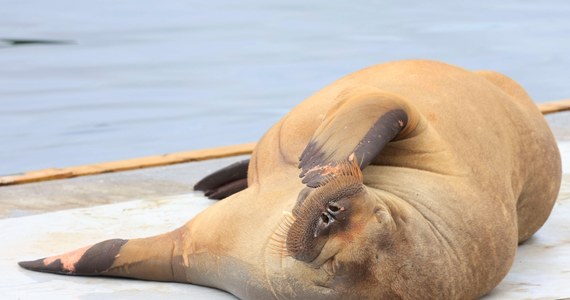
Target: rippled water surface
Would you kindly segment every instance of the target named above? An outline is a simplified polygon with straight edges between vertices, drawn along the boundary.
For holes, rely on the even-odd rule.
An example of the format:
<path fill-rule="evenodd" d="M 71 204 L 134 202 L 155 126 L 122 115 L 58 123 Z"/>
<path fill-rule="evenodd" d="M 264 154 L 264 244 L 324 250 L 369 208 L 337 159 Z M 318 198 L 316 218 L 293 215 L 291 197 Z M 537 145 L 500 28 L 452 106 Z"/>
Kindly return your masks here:
<path fill-rule="evenodd" d="M 493 69 L 507 74 L 522 84 L 537 102 L 570 97 L 570 1 L 366 1 L 186 1 L 80 1 L 0 0 L 0 73 L 0 175 L 50 167 L 61 167 L 254 141 L 291 108 L 308 96 L 341 76 L 369 65 L 397 59 L 416 58 L 436 59 L 474 69 Z M 61 43 L 28 43 L 21 40 L 61 41 Z"/>

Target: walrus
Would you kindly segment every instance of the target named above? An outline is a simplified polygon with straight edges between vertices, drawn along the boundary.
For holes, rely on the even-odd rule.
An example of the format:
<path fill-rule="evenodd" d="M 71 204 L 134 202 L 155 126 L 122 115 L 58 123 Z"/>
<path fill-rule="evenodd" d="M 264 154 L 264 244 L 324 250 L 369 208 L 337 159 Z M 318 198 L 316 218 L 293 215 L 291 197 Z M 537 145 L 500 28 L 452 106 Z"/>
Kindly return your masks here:
<path fill-rule="evenodd" d="M 223 198 L 178 229 L 156 236 L 138 239 L 111 239 L 61 255 L 18 263 L 25 269 L 71 275 L 95 275 L 190 283 L 222 289 L 244 299 L 473 299 L 484 295 L 493 289 L 509 271 L 518 245 L 526 240 L 541 227 L 550 214 L 561 184 L 561 161 L 556 142 L 544 118 L 523 88 L 507 76 L 491 71 L 470 71 L 440 62 L 413 60 L 377 65 L 349 74 L 308 98 L 275 124 L 259 141 L 249 161 L 237 163 L 204 178 L 195 187 L 213 198 Z"/>

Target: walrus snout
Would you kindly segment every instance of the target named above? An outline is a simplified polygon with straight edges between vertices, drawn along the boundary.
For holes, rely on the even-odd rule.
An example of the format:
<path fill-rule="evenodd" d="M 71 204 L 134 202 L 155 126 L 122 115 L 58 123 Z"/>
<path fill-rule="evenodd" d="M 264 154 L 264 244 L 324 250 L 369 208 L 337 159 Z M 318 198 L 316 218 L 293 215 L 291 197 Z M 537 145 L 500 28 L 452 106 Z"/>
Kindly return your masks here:
<path fill-rule="evenodd" d="M 336 168 L 336 172 L 326 175 L 330 177 L 318 188 L 309 191 L 305 190 L 301 191 L 302 196 L 306 198 L 298 202 L 293 211 L 294 220 L 288 231 L 286 241 L 287 252 L 295 259 L 309 263 L 317 258 L 330 236 L 345 229 L 350 220 L 353 203 L 364 190 L 362 182 L 362 174 L 355 160 L 351 160 L 339 164 Z"/>

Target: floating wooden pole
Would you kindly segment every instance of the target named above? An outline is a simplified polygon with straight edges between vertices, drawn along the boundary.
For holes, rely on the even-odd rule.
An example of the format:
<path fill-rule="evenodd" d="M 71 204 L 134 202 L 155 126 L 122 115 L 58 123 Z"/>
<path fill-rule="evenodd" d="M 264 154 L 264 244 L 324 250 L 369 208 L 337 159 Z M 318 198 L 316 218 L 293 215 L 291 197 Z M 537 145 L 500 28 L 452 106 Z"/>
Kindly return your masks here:
<path fill-rule="evenodd" d="M 175 153 L 117 161 L 88 165 L 63 168 L 53 168 L 27 172 L 22 174 L 0 177 L 0 186 L 10 185 L 34 182 L 75 177 L 130 170 L 189 162 L 249 154 L 250 154 L 257 143 L 249 143 L 222 147 Z M 540 111 L 544 114 L 549 114 L 563 111 L 570 110 L 570 99 L 538 104 Z"/>
<path fill-rule="evenodd" d="M 563 111 L 570 110 L 570 99 L 564 99 L 566 100 L 562 100 L 551 102 L 546 103 L 538 104 L 538 106 L 543 115 L 559 112 Z"/>
<path fill-rule="evenodd" d="M 256 143 L 242 144 L 215 148 L 175 153 L 116 161 L 81 166 L 77 166 L 65 168 L 52 168 L 27 172 L 22 174 L 0 177 L 0 186 L 68 178 L 106 173 L 123 171 L 181 163 L 227 157 L 247 154 L 251 153 Z"/>

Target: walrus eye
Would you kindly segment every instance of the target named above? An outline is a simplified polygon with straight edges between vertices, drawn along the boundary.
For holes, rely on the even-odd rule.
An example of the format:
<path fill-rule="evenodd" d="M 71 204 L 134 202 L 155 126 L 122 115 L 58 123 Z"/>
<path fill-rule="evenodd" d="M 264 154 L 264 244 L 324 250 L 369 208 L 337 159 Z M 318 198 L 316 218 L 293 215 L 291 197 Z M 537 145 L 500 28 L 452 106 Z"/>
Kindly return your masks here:
<path fill-rule="evenodd" d="M 346 210 L 344 206 L 336 202 L 329 202 L 327 206 L 325 211 L 321 213 L 320 218 L 317 220 L 316 229 L 314 233 L 314 237 L 316 237 L 320 234 L 325 233 L 325 230 L 329 229 L 329 226 L 333 223 L 339 220 L 341 221 L 347 218 L 342 213 Z M 349 201 L 349 199 L 342 199 L 339 201 Z"/>
<path fill-rule="evenodd" d="M 317 222 L 313 236 L 315 238 L 319 236 L 324 234 L 327 235 L 330 229 L 330 225 L 335 222 L 335 218 L 327 212 L 323 212 Z"/>
<path fill-rule="evenodd" d="M 346 197 L 345 197 L 338 200 L 335 200 L 328 203 L 326 207 L 326 213 L 337 221 L 343 221 L 347 218 L 350 205 L 350 199 Z"/>
<path fill-rule="evenodd" d="M 333 203 L 332 203 L 328 205 L 328 211 L 332 213 L 337 212 L 341 209 L 337 204 Z"/>

